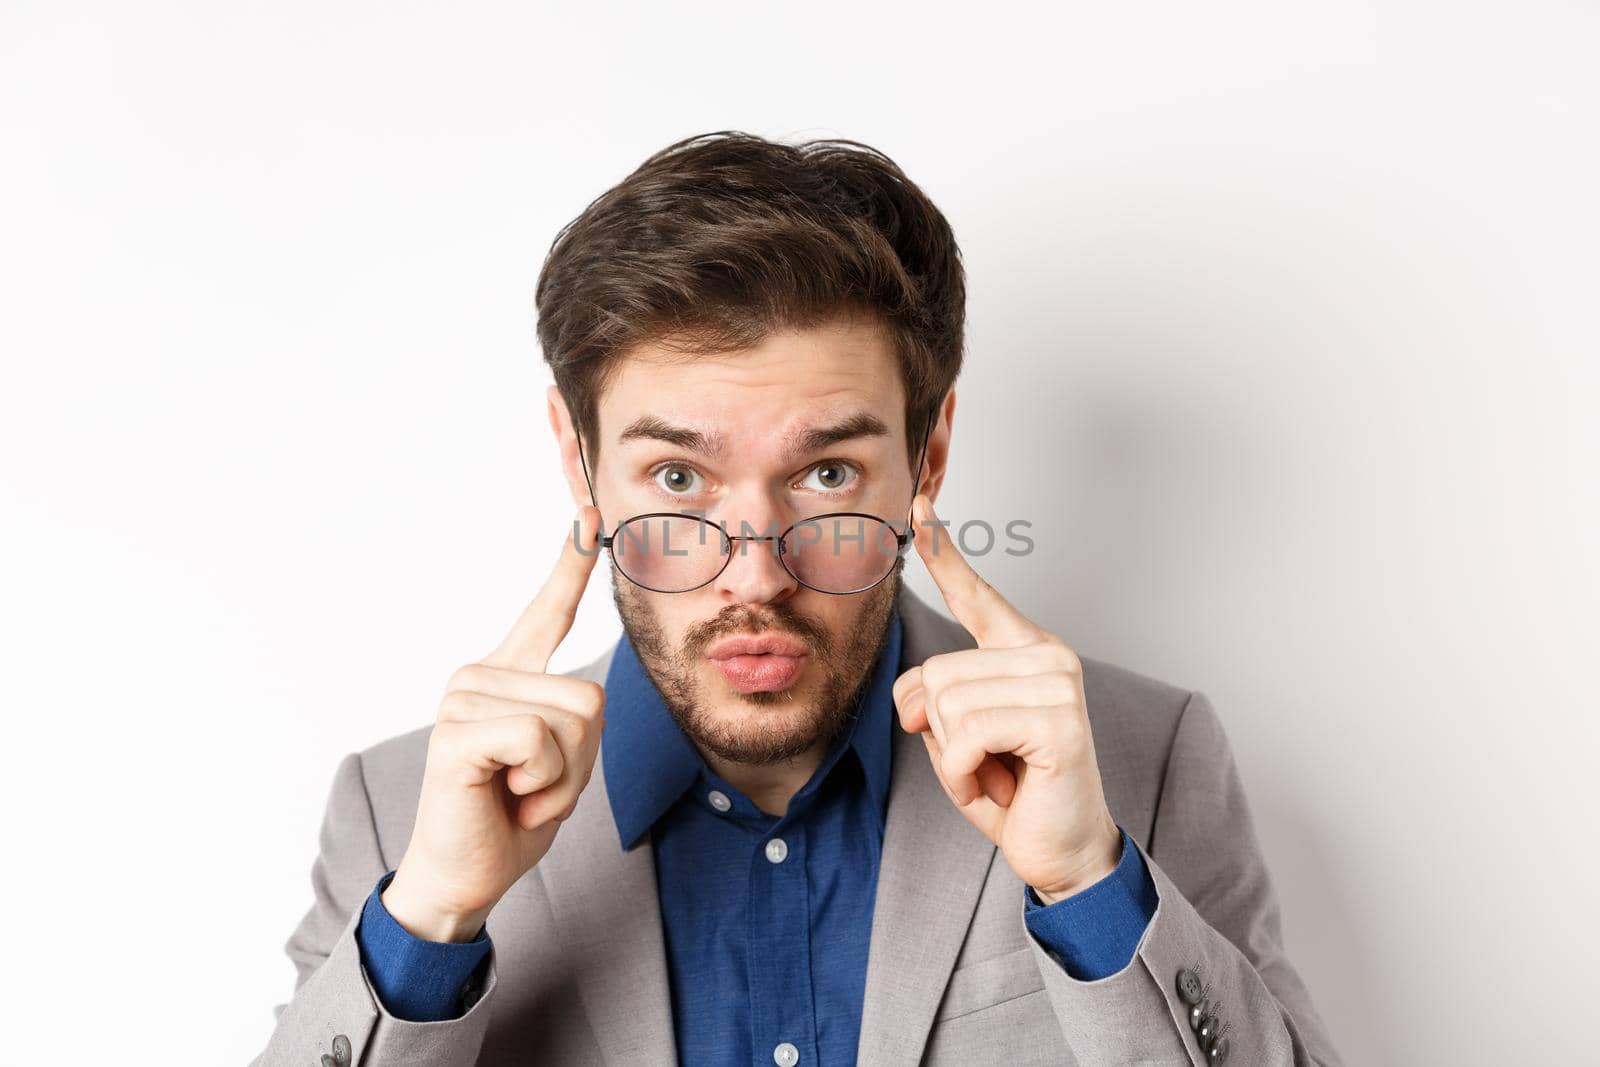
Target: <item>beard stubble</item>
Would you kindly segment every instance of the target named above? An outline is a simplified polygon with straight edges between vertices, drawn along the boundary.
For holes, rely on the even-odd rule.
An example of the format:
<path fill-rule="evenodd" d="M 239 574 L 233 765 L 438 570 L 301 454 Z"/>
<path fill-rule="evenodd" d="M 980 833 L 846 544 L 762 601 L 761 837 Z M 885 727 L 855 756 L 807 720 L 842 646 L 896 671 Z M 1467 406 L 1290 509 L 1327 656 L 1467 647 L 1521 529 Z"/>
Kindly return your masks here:
<path fill-rule="evenodd" d="M 672 648 L 658 618 L 638 589 L 612 567 L 613 598 L 627 635 L 676 724 L 692 741 L 723 760 L 746 765 L 768 765 L 797 758 L 820 744 L 824 751 L 847 730 L 871 681 L 902 581 L 903 556 L 883 582 L 857 596 L 859 609 L 835 637 L 821 620 L 783 603 L 764 606 L 731 604 L 712 618 L 691 626 L 677 648 Z M 794 690 L 731 694 L 754 712 L 748 719 L 732 724 L 718 721 L 707 705 L 708 695 L 698 677 L 709 644 L 726 634 L 781 632 L 806 643 L 812 663 L 823 667 L 822 684 L 801 716 L 760 715 L 760 709 L 796 704 Z"/>

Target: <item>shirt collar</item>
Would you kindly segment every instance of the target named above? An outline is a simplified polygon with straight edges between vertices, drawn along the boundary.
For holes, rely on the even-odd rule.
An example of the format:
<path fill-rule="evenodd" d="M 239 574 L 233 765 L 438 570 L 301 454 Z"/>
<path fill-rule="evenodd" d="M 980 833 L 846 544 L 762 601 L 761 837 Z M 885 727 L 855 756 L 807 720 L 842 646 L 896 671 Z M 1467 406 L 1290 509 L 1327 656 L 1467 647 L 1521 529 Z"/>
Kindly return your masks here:
<path fill-rule="evenodd" d="M 702 774 L 713 775 L 698 751 L 677 726 L 625 632 L 618 642 L 605 680 L 606 706 L 601 752 L 605 783 L 622 848 L 630 849 Z M 886 812 L 891 767 L 893 706 L 892 686 L 900 671 L 903 626 L 896 606 L 859 713 L 826 756 L 805 789 L 811 789 L 833 766 L 843 747 L 856 753 L 882 828 Z"/>

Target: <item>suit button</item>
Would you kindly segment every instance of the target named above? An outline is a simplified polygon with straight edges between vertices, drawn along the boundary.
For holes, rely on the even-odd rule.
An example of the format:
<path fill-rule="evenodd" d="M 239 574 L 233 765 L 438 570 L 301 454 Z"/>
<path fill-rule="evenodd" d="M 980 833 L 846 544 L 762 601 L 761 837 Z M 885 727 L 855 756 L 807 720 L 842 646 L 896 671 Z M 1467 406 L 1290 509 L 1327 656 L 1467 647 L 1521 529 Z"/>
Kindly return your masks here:
<path fill-rule="evenodd" d="M 350 1067 L 352 1050 L 350 1042 L 346 1035 L 339 1034 L 334 1037 L 332 1045 L 333 1056 L 338 1067 Z"/>
<path fill-rule="evenodd" d="M 1189 1006 L 1189 1023 L 1192 1030 L 1198 1031 L 1202 1019 L 1206 1016 L 1209 1002 L 1204 998 Z"/>
<path fill-rule="evenodd" d="M 1208 1051 L 1217 1035 L 1220 1023 L 1215 1015 L 1207 1015 L 1202 1019 L 1197 1033 L 1202 1048 Z"/>
<path fill-rule="evenodd" d="M 1207 1051 L 1209 1063 L 1220 1064 L 1226 1061 L 1229 1049 L 1229 1040 L 1224 1036 L 1220 1036 Z"/>
<path fill-rule="evenodd" d="M 1177 973 L 1177 988 L 1184 1002 L 1191 1005 L 1198 1003 L 1202 999 L 1203 989 L 1199 977 L 1192 969 L 1184 968 Z"/>

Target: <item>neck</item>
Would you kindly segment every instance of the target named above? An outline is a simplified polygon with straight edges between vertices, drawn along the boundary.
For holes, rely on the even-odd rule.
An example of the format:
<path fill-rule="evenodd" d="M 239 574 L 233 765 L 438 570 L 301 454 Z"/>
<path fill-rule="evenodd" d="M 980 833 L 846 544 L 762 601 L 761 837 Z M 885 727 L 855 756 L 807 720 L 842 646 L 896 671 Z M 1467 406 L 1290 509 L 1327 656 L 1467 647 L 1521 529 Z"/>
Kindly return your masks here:
<path fill-rule="evenodd" d="M 785 814 L 789 803 L 816 771 L 826 752 L 826 745 L 820 741 L 800 756 L 768 765 L 751 765 L 726 760 L 696 744 L 697 749 L 713 771 L 746 796 L 763 812 L 780 817 Z"/>

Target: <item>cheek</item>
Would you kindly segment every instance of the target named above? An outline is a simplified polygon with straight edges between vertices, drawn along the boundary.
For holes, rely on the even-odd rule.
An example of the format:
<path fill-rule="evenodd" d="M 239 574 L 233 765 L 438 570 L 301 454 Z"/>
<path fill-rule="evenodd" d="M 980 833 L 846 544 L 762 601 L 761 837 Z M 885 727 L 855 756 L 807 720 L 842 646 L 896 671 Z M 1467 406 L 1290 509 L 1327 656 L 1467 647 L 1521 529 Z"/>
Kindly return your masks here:
<path fill-rule="evenodd" d="M 861 623 L 864 613 L 861 605 L 855 601 L 860 598 L 840 597 L 824 597 L 824 603 L 814 610 L 814 614 L 821 619 L 823 623 L 837 638 L 851 631 Z"/>
<path fill-rule="evenodd" d="M 646 593 L 652 614 L 664 636 L 673 648 L 680 648 L 689 629 L 707 617 L 681 602 L 693 598 L 680 595 Z"/>
<path fill-rule="evenodd" d="M 652 613 L 666 642 L 675 654 L 683 654 L 692 633 L 701 635 L 698 643 L 705 644 L 705 630 L 717 617 L 725 606 L 714 596 L 700 596 L 701 590 L 683 594 L 662 594 L 646 593 Z"/>
<path fill-rule="evenodd" d="M 836 652 L 847 645 L 867 623 L 868 612 L 865 605 L 853 602 L 856 598 L 823 596 L 824 603 L 808 605 L 805 610 L 825 628 L 829 636 L 832 649 Z"/>

